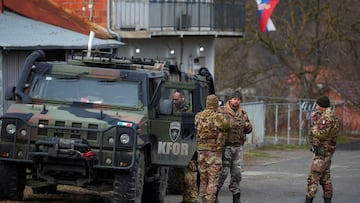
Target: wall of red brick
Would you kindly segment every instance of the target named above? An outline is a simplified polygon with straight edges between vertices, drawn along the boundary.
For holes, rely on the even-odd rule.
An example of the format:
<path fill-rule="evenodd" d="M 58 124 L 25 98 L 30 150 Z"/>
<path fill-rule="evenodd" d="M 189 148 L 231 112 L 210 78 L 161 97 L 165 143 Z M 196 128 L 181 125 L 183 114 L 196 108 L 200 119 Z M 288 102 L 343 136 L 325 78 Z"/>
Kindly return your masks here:
<path fill-rule="evenodd" d="M 88 19 L 92 22 L 96 23 L 104 27 L 107 27 L 107 1 L 109 0 L 52 0 L 55 2 L 62 6 L 62 7 L 70 10 L 82 17 Z M 91 8 L 91 4 L 92 2 L 92 6 Z"/>

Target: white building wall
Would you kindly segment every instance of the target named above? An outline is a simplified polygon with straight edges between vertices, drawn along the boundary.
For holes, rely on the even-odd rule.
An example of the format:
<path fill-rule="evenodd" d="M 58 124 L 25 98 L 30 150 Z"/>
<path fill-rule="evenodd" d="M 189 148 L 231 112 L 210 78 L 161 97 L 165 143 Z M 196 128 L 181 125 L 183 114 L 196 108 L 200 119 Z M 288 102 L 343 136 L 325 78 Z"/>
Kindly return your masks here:
<path fill-rule="evenodd" d="M 132 58 L 130 57 L 145 58 L 153 58 L 161 60 L 166 60 L 170 61 L 175 64 L 181 65 L 182 71 L 188 72 L 192 72 L 196 71 L 201 67 L 205 67 L 209 69 L 211 73 L 214 73 L 215 54 L 215 50 L 214 37 L 186 36 L 182 38 L 178 37 L 160 37 L 148 39 L 123 39 L 122 41 L 126 45 L 119 47 L 117 55 L 120 57 L 125 57 Z M 199 47 L 204 47 L 204 51 L 200 52 Z M 136 53 L 136 49 L 140 49 L 140 53 Z M 169 53 L 173 49 L 174 54 Z"/>
<path fill-rule="evenodd" d="M 4 111 L 4 98 L 3 100 L 5 92 L 4 90 L 3 73 L 3 52 L 1 48 L 0 50 L 0 94 L 1 92 L 0 97 L 0 115 L 3 115 Z"/>

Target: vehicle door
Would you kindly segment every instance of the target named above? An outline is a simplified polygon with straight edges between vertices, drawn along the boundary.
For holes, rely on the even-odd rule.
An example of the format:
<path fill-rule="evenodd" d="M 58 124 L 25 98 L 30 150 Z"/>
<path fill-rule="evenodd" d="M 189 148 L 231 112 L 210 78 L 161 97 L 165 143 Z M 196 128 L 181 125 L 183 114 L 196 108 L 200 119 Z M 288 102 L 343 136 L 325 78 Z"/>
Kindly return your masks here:
<path fill-rule="evenodd" d="M 200 101 L 195 101 L 200 99 L 199 92 L 195 85 L 189 86 L 184 86 L 180 83 L 173 83 L 170 85 L 163 85 L 161 92 L 161 98 L 159 102 L 157 117 L 151 123 L 151 135 L 153 139 L 152 156 L 152 163 L 156 164 L 165 165 L 180 166 L 178 167 L 186 166 L 195 153 L 196 151 L 196 135 L 194 127 L 194 121 L 195 113 L 199 111 L 199 107 Z M 184 95 L 184 101 L 186 104 L 185 109 L 178 111 L 176 109 L 173 100 L 173 94 L 178 91 L 182 92 Z"/>

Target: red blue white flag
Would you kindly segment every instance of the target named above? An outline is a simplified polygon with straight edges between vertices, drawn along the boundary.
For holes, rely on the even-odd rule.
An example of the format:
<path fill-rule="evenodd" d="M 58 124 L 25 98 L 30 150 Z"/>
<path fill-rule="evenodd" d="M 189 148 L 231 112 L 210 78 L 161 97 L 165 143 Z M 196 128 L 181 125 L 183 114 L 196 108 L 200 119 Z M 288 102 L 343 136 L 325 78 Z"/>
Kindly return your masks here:
<path fill-rule="evenodd" d="M 270 17 L 279 0 L 256 0 L 258 6 L 258 10 L 260 26 L 260 31 L 263 32 L 274 31 L 276 30 L 274 25 Z"/>

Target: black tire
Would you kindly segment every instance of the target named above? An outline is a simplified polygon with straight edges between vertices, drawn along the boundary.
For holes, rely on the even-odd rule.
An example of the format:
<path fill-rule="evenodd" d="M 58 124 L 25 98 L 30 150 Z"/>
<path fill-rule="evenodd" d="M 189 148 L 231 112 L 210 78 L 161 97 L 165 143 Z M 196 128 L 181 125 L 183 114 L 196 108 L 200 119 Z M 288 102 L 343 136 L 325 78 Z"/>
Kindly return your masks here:
<path fill-rule="evenodd" d="M 113 203 L 141 203 L 142 196 L 143 192 L 144 179 L 145 167 L 145 163 L 144 152 L 138 150 L 136 153 L 136 158 L 134 166 L 126 172 L 115 175 L 113 194 Z"/>
<path fill-rule="evenodd" d="M 181 195 L 181 188 L 177 180 L 176 171 L 176 169 L 175 168 L 171 168 L 169 169 L 168 178 L 168 183 L 166 192 L 167 194 L 176 195 Z"/>
<path fill-rule="evenodd" d="M 57 192 L 57 185 L 51 185 L 47 186 L 34 188 L 32 188 L 33 194 L 56 194 Z"/>
<path fill-rule="evenodd" d="M 19 201 L 23 200 L 24 191 L 25 187 L 25 170 L 21 167 L 9 162 L 1 161 L 0 162 L 0 194 L 0 200 L 15 200 Z"/>
<path fill-rule="evenodd" d="M 163 203 L 166 195 L 167 186 L 168 182 L 168 174 L 169 168 L 165 167 L 159 167 L 161 168 L 157 168 L 158 172 L 152 177 L 154 177 L 153 181 L 145 182 L 144 189 L 143 199 L 143 203 Z"/>

